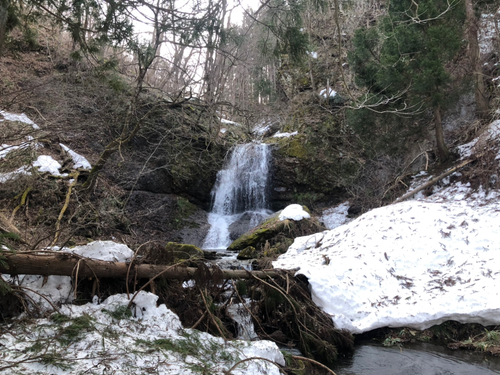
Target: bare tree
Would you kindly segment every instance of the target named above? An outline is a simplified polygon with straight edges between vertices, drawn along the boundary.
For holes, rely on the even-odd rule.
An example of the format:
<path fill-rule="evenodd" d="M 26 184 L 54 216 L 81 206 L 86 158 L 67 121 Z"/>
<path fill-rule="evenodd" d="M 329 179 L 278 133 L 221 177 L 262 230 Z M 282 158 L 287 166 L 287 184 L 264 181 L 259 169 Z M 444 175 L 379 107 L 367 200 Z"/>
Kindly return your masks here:
<path fill-rule="evenodd" d="M 468 53 L 473 73 L 473 78 L 476 106 L 476 110 L 479 116 L 484 116 L 488 114 L 489 107 L 487 98 L 485 94 L 486 93 L 480 57 L 480 51 L 478 39 L 478 21 L 475 15 L 472 0 L 465 0 L 465 5 L 467 17 L 467 29 L 468 49 Z"/>

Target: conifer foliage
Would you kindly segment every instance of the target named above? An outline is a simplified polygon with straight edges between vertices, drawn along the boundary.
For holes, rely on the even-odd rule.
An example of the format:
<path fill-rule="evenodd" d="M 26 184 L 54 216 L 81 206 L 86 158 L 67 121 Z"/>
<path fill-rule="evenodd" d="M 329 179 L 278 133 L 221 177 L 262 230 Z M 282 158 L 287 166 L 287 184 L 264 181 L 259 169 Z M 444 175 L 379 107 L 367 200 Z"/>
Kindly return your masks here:
<path fill-rule="evenodd" d="M 355 49 L 350 55 L 350 60 L 356 74 L 357 84 L 365 87 L 383 103 L 391 102 L 395 111 L 404 103 L 404 107 L 421 108 L 433 109 L 438 154 L 441 161 L 448 159 L 449 153 L 444 140 L 441 118 L 441 110 L 446 104 L 446 98 L 451 78 L 445 67 L 458 54 L 462 44 L 465 15 L 463 2 L 458 0 L 394 0 L 390 2 L 387 16 L 382 19 L 376 27 L 361 29 L 357 31 L 353 42 Z"/>

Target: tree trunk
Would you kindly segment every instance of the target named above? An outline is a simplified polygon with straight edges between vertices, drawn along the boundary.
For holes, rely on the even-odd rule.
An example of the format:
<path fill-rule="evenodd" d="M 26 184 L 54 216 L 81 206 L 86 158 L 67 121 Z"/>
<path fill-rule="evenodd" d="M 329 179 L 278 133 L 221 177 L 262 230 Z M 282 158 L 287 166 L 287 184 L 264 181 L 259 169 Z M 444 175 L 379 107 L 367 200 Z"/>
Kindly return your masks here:
<path fill-rule="evenodd" d="M 441 164 L 447 161 L 449 157 L 449 151 L 445 143 L 444 138 L 441 115 L 441 110 L 439 105 L 434 108 L 434 117 L 436 137 L 438 154 Z"/>
<path fill-rule="evenodd" d="M 8 267 L 0 262 L 0 273 L 14 275 L 22 274 L 47 276 L 50 275 L 60 275 L 84 277 L 111 278 L 125 278 L 129 267 L 128 263 L 111 262 L 81 258 L 68 253 L 52 254 L 33 254 L 4 254 L 4 260 Z M 161 265 L 141 264 L 136 266 L 132 265 L 129 276 L 131 278 L 142 278 L 149 279 L 155 277 L 161 273 L 160 278 L 181 280 L 188 280 L 193 278 L 197 268 L 167 265 Z M 229 279 L 251 279 L 254 275 L 260 278 L 277 277 L 282 271 L 278 270 L 258 271 L 234 270 L 222 270 L 223 277 Z"/>
<path fill-rule="evenodd" d="M 467 20 L 467 35 L 469 46 L 468 54 L 471 62 L 471 66 L 473 70 L 473 80 L 475 93 L 476 109 L 478 116 L 483 117 L 487 115 L 489 110 L 489 106 L 487 98 L 485 94 L 486 93 L 484 81 L 482 73 L 482 68 L 480 58 L 480 50 L 478 40 L 478 22 L 474 12 L 472 0 L 465 0 Z"/>
<path fill-rule="evenodd" d="M 3 53 L 4 45 L 7 32 L 8 8 L 9 8 L 10 0 L 0 0 L 0 57 Z"/>

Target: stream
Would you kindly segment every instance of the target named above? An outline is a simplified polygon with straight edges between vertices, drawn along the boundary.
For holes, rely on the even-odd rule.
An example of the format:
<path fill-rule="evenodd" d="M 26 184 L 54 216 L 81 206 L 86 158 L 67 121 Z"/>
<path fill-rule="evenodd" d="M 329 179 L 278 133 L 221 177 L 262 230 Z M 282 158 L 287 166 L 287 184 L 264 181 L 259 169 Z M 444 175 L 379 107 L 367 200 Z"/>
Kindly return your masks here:
<path fill-rule="evenodd" d="M 339 358 L 338 365 L 332 368 L 337 375 L 455 375 L 479 375 L 500 374 L 500 358 L 475 352 L 459 350 L 452 350 L 442 346 L 426 343 L 404 344 L 404 348 L 392 347 L 385 347 L 380 344 L 365 343 L 355 347 L 354 355 L 350 358 Z"/>

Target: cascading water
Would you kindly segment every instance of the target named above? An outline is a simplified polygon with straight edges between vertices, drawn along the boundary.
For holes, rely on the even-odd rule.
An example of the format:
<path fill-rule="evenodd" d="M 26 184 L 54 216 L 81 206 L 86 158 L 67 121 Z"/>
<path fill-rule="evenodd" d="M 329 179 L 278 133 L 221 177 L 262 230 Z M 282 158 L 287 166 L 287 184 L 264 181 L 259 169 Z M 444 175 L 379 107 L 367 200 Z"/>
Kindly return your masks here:
<path fill-rule="evenodd" d="M 230 225 L 240 220 L 240 232 L 249 230 L 257 225 L 272 212 L 268 210 L 268 189 L 270 150 L 268 145 L 259 143 L 250 143 L 236 146 L 224 168 L 218 172 L 217 179 L 211 194 L 213 203 L 212 210 L 207 218 L 211 226 L 202 247 L 206 249 L 225 249 L 231 244 Z"/>

